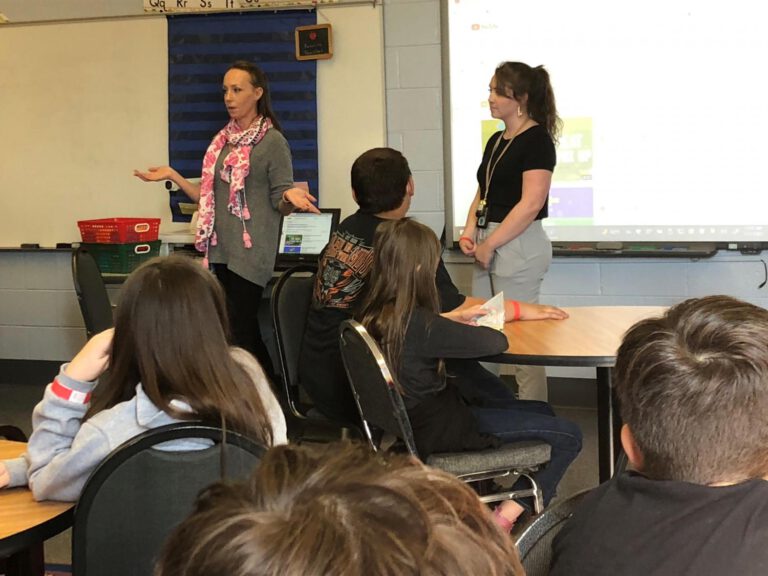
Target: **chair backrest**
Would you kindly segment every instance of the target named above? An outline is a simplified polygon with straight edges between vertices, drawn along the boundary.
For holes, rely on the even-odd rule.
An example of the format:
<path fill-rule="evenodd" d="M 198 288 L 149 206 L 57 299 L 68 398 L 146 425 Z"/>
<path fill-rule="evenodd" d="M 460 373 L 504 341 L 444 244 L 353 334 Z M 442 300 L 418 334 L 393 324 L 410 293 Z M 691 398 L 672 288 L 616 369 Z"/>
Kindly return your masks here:
<path fill-rule="evenodd" d="M 312 297 L 316 268 L 309 265 L 298 265 L 284 272 L 274 285 L 271 301 L 272 314 L 276 343 L 282 374 L 284 403 L 294 417 L 304 417 L 299 408 L 299 390 L 298 367 L 302 344 Z"/>
<path fill-rule="evenodd" d="M 72 272 L 74 287 L 85 325 L 88 338 L 99 332 L 111 328 L 114 324 L 112 308 L 104 282 L 96 262 L 91 253 L 82 247 L 77 247 L 72 254 Z"/>
<path fill-rule="evenodd" d="M 522 563 L 527 576 L 545 576 L 549 575 L 552 558 L 552 543 L 554 539 L 571 516 L 583 498 L 591 490 L 584 490 L 548 508 L 523 530 L 516 542 Z"/>
<path fill-rule="evenodd" d="M 113 451 L 91 475 L 85 485 L 75 510 L 72 545 L 73 575 L 145 576 L 152 573 L 152 567 L 164 541 L 173 528 L 193 511 L 195 499 L 201 490 L 222 478 L 247 478 L 266 450 L 261 445 L 237 433 L 195 422 L 186 422 L 157 428 L 131 439 Z M 183 439 L 204 439 L 212 442 L 211 446 L 196 450 L 174 451 L 155 449 L 158 444 Z"/>
<path fill-rule="evenodd" d="M 394 378 L 378 345 L 362 325 L 354 320 L 346 320 L 340 326 L 340 349 L 345 368 L 367 437 L 373 448 L 378 449 L 372 427 L 393 435 L 403 440 L 410 453 L 418 457 L 412 429 L 403 400 L 396 386 Z"/>
<path fill-rule="evenodd" d="M 27 442 L 27 437 L 23 431 L 19 428 L 13 425 L 0 425 L 0 438 L 4 438 L 11 441 L 20 442 Z"/>

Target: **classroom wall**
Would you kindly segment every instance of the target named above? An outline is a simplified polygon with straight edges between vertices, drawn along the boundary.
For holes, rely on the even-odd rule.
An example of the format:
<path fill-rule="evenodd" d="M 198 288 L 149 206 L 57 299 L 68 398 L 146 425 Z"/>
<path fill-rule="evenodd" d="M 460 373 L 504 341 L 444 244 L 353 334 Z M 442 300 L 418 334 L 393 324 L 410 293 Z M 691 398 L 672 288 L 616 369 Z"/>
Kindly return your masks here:
<path fill-rule="evenodd" d="M 352 160 L 361 150 L 387 142 L 409 156 L 417 186 L 411 213 L 440 231 L 443 220 L 443 160 L 442 156 L 439 0 L 387 0 L 382 9 L 363 6 L 320 10 L 334 25 L 336 54 L 331 61 L 318 63 L 318 79 L 321 181 L 324 206 L 343 206 L 348 214 L 352 209 L 347 173 Z M 734 295 L 768 308 L 768 289 L 759 287 L 766 276 L 762 256 L 723 252 L 711 259 L 699 261 L 684 259 L 598 259 L 556 258 L 544 283 L 542 301 L 560 305 L 672 304 L 687 297 L 718 293 Z M 71 285 L 67 254 L 0 254 L 0 358 L 64 360 L 81 344 L 84 333 Z M 6 103 L 8 73 L 21 52 L 28 65 L 34 64 L 29 55 L 37 50 L 17 35 L 20 44 L 10 43 L 8 31 L 32 30 L 28 27 L 0 28 L 0 90 Z M 11 164 L 18 164 L 27 152 L 4 138 L 0 144 L 0 210 L 8 215 L 6 173 Z M 457 285 L 469 293 L 471 266 L 461 257 L 445 255 Z M 154 137 L 163 139 L 159 143 L 143 137 L 143 146 L 165 149 L 165 127 L 160 127 Z M 62 42 L 63 26 L 50 25 L 49 37 Z M 3 137 L 9 116 L 3 105 L 0 118 Z M 134 190 L 146 199 L 153 196 L 139 182 Z M 35 108 L 43 115 L 55 106 L 44 101 Z M 14 96 L 16 110 L 27 110 L 24 98 Z M 54 191 L 63 196 L 66 182 L 57 181 Z M 25 187 L 27 200 L 36 203 L 34 190 Z M 65 41 L 84 43 L 88 40 L 74 35 Z M 61 85 L 48 92 L 61 97 Z M 26 175 L 32 179 L 42 177 L 33 170 Z M 65 156 L 73 152 L 64 149 L 59 152 Z M 57 217 L 54 211 L 46 213 L 51 218 Z M 60 113 L 54 118 L 66 122 Z M 570 369 L 570 373 L 589 373 Z"/>
<path fill-rule="evenodd" d="M 75 220 L 111 216 L 161 216 L 165 225 L 169 219 L 165 189 L 161 183 L 145 184 L 132 176 L 132 169 L 167 163 L 167 30 L 165 17 L 138 17 L 0 27 L 0 215 L 0 248 L 33 241 L 47 246 L 80 240 Z M 334 35 L 334 57 L 318 63 L 318 124 L 321 206 L 343 208 L 346 216 L 355 208 L 349 187 L 349 170 L 352 160 L 364 149 L 385 144 L 382 8 L 365 5 L 319 9 L 318 22 L 331 22 Z M 85 334 L 72 285 L 68 252 L 0 252 L 0 359 L 67 360 L 83 345 Z"/>

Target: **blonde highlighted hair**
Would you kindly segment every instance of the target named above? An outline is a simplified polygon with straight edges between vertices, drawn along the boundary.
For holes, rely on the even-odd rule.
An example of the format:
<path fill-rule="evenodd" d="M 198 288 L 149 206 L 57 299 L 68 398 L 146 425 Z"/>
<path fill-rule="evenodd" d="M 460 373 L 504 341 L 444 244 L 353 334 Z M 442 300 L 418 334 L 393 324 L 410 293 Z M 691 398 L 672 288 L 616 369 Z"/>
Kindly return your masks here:
<path fill-rule="evenodd" d="M 365 446 L 346 443 L 320 446 L 280 446 L 268 452 L 248 485 L 215 485 L 200 497 L 196 511 L 176 529 L 166 544 L 155 571 L 155 576 L 289 576 L 322 575 L 349 576 L 446 576 L 456 574 L 481 574 L 489 576 L 516 576 L 524 574 L 512 540 L 497 527 L 489 511 L 468 486 L 447 473 L 430 468 L 407 456 L 374 454 Z"/>

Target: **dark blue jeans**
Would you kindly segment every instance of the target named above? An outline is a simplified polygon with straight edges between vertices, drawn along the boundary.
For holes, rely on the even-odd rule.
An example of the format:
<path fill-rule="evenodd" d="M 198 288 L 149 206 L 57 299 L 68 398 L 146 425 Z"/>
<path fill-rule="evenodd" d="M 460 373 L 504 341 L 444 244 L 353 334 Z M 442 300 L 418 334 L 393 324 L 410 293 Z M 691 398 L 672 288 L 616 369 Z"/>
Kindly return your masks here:
<path fill-rule="evenodd" d="M 557 486 L 569 465 L 576 457 L 582 448 L 582 433 L 577 425 L 555 415 L 548 403 L 536 401 L 500 399 L 495 399 L 493 407 L 481 407 L 471 406 L 481 432 L 493 434 L 508 443 L 525 440 L 539 440 L 551 445 L 551 459 L 547 465 L 533 475 L 541 487 L 545 506 L 555 495 Z"/>
<path fill-rule="evenodd" d="M 480 432 L 491 433 L 506 442 L 526 440 L 540 440 L 551 445 L 551 461 L 533 476 L 541 487 L 545 505 L 555 496 L 557 486 L 569 465 L 576 457 L 582 448 L 582 432 L 576 424 L 556 416 L 548 402 L 517 400 L 509 387 L 497 376 L 488 371 L 477 360 L 461 359 L 446 360 L 446 372 L 472 410 L 478 422 Z M 532 508 L 529 502 L 521 501 L 528 509 Z M 524 487 L 525 479 L 521 479 L 519 487 Z"/>

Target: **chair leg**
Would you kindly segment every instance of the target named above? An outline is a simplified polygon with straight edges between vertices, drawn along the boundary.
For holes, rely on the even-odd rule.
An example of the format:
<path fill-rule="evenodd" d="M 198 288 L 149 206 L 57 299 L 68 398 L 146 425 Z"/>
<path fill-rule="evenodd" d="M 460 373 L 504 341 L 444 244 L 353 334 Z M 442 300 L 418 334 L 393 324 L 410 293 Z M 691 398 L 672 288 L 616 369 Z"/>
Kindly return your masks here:
<path fill-rule="evenodd" d="M 481 502 L 488 503 L 497 502 L 510 499 L 526 498 L 530 497 L 533 498 L 534 508 L 534 514 L 539 515 L 543 510 L 543 497 L 542 492 L 538 484 L 530 474 L 523 472 L 516 472 L 515 477 L 523 476 L 532 484 L 530 489 L 517 490 L 504 492 L 503 494 L 494 493 L 486 494 L 479 494 Z"/>
<path fill-rule="evenodd" d="M 38 543 L 27 549 L 18 552 L 5 559 L 5 572 L 6 576 L 44 576 L 44 551 L 42 543 Z"/>
<path fill-rule="evenodd" d="M 541 490 L 538 484 L 534 478 L 530 475 L 526 473 L 523 473 L 520 475 L 525 477 L 530 481 L 531 485 L 531 490 L 533 491 L 534 507 L 534 514 L 539 515 L 543 510 L 543 495 Z"/>

